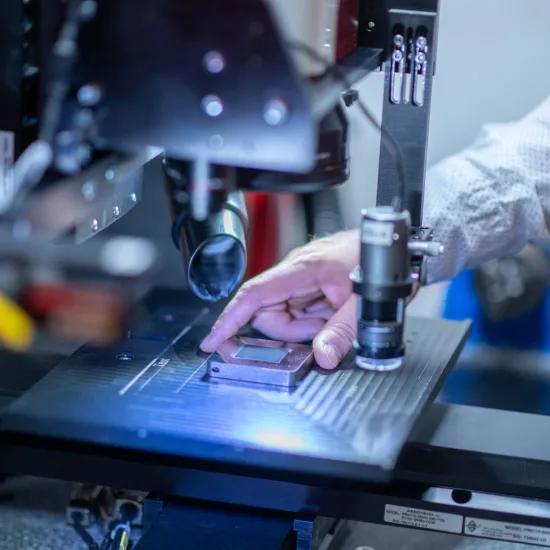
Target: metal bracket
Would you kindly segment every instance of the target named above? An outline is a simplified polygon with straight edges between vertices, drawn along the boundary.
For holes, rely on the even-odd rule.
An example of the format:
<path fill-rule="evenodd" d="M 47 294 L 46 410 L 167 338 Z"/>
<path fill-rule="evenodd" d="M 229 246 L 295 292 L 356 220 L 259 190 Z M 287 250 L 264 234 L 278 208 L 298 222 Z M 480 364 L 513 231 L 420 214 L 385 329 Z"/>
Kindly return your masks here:
<path fill-rule="evenodd" d="M 396 33 L 393 38 L 393 50 L 391 60 L 390 79 L 391 83 L 390 87 L 391 101 L 396 104 L 401 104 L 403 100 L 403 87 L 406 59 L 406 54 L 405 37 L 400 33 Z"/>
<path fill-rule="evenodd" d="M 414 105 L 422 107 L 424 104 L 426 84 L 426 76 L 428 68 L 428 44 L 426 36 L 421 35 L 416 38 L 414 56 L 414 68 L 413 101 Z"/>
<path fill-rule="evenodd" d="M 393 49 L 390 64 L 390 101 L 395 105 L 412 103 L 421 108 L 425 103 L 426 81 L 429 66 L 428 53 L 429 49 L 427 37 L 423 34 L 417 33 L 416 39 L 406 38 L 405 34 L 411 36 L 413 32 L 411 28 L 406 34 L 398 30 L 393 37 Z"/>
<path fill-rule="evenodd" d="M 389 26 L 392 30 L 388 42 L 388 58 L 384 66 L 386 74 L 382 118 L 382 125 L 386 132 L 392 136 L 403 156 L 405 178 L 405 194 L 404 207 L 410 212 L 412 225 L 419 227 L 422 223 L 422 211 L 432 80 L 435 64 L 438 19 L 437 5 L 433 5 L 431 10 L 418 10 L 418 3 L 409 2 L 410 8 L 389 9 Z M 399 178 L 394 157 L 385 147 L 381 147 L 380 156 L 378 182 L 377 205 L 382 206 L 391 205 L 395 197 L 400 194 Z"/>

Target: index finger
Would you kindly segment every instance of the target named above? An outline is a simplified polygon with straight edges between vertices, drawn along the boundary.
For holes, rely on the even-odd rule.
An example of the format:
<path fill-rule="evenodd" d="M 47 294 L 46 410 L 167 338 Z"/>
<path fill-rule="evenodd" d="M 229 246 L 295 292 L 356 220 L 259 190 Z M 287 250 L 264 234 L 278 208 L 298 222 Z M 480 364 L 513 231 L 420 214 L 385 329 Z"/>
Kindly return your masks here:
<path fill-rule="evenodd" d="M 259 309 L 275 305 L 305 295 L 318 288 L 316 270 L 301 263 L 299 264 L 281 264 L 269 270 L 244 284 L 222 313 L 209 334 L 201 344 L 201 349 L 206 352 L 213 352 L 226 340 L 236 334 L 241 327 L 248 323 Z"/>

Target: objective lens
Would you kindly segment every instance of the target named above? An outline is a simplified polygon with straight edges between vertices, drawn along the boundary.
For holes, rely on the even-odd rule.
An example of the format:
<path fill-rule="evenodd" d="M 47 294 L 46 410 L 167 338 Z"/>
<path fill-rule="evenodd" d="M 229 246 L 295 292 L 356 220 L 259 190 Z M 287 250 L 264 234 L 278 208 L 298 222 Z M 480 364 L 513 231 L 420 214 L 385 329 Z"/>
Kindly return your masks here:
<path fill-rule="evenodd" d="M 410 273 L 410 258 L 408 250 L 408 240 L 410 232 L 410 219 L 407 212 L 396 212 L 389 208 L 379 207 L 364 211 L 361 229 L 361 256 L 359 269 L 352 275 L 354 291 L 358 296 L 358 322 L 357 339 L 355 344 L 357 365 L 365 370 L 388 371 L 398 368 L 402 365 L 405 351 L 403 338 L 405 305 L 407 296 L 411 294 L 412 284 Z"/>
<path fill-rule="evenodd" d="M 387 372 L 395 370 L 401 367 L 403 363 L 403 358 L 383 359 L 379 359 L 381 360 L 367 358 L 359 356 L 356 356 L 356 365 L 361 368 L 367 370 L 371 370 L 381 372 Z"/>

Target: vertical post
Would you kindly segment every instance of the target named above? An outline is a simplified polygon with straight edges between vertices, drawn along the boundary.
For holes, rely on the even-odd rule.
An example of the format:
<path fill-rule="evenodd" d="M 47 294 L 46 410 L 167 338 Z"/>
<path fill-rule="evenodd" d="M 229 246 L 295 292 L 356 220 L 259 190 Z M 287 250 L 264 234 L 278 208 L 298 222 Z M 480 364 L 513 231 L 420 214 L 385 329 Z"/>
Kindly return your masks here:
<path fill-rule="evenodd" d="M 384 61 L 385 81 L 382 117 L 382 125 L 395 141 L 403 157 L 405 176 L 405 188 L 404 207 L 411 213 L 412 227 L 420 227 L 422 223 L 422 208 L 426 163 L 432 84 L 432 78 L 434 73 L 437 38 L 438 0 L 388 0 L 386 6 L 380 7 L 380 2 L 365 0 L 362 15 L 362 41 L 367 44 L 383 46 L 387 52 Z M 382 145 L 380 150 L 378 184 L 377 206 L 390 205 L 400 189 L 395 157 Z M 375 9 L 368 5 L 379 4 Z"/>

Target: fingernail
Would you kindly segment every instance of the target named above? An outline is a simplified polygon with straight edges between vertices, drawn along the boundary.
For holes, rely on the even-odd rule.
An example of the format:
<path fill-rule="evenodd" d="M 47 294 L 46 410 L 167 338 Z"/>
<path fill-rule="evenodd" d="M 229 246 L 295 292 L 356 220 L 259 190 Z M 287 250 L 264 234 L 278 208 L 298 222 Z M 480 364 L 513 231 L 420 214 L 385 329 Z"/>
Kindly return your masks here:
<path fill-rule="evenodd" d="M 339 352 L 337 348 L 329 342 L 324 341 L 321 345 L 323 354 L 324 354 L 327 360 L 327 365 L 323 367 L 333 369 L 337 367 L 342 359 Z"/>
<path fill-rule="evenodd" d="M 200 346 L 201 350 L 207 352 L 213 351 L 210 346 L 212 342 L 212 335 L 211 333 L 201 342 Z"/>

